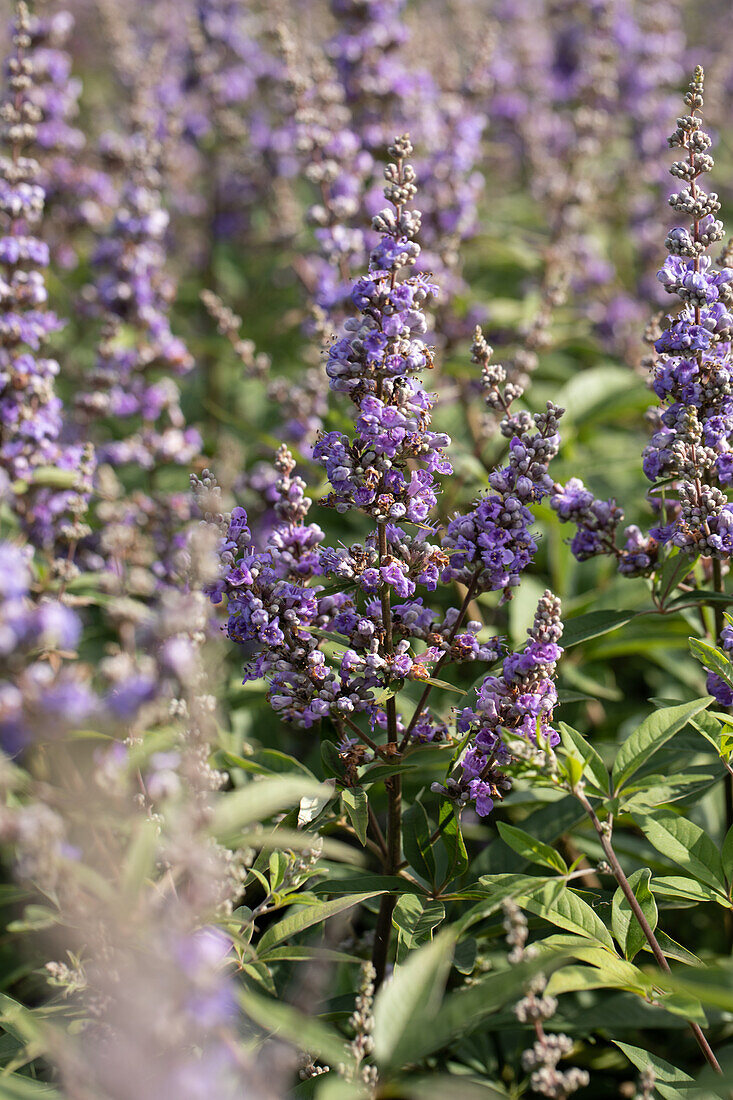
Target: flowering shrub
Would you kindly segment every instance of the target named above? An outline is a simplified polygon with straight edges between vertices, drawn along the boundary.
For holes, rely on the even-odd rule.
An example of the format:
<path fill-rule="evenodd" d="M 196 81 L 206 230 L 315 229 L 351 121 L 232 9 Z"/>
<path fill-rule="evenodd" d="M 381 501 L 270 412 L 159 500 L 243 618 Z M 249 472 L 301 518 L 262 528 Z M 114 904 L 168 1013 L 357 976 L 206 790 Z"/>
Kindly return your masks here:
<path fill-rule="evenodd" d="M 730 909 L 733 902 L 733 621 L 728 579 L 733 543 L 733 243 L 724 244 L 730 162 L 730 15 L 725 5 L 639 0 L 435 4 L 427 0 L 184 0 L 129 4 L 12 0 L 0 36 L 5 61 L 0 123 L 0 830 L 5 951 L 0 955 L 0 1096 L 86 1100 L 313 1097 L 727 1097 L 731 1087 Z M 716 167 L 718 192 L 702 185 Z"/>

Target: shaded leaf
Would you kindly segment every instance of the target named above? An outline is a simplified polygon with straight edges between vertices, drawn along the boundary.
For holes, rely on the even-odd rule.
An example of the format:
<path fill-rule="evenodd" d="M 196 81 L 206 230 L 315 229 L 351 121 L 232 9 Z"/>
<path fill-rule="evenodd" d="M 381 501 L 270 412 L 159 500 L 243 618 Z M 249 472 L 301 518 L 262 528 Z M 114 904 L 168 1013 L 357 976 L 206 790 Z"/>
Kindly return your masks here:
<path fill-rule="evenodd" d="M 426 1035 L 433 1028 L 450 967 L 454 940 L 450 933 L 446 932 L 410 955 L 405 963 L 396 970 L 391 981 L 380 988 L 374 1003 L 374 1053 L 376 1062 L 384 1068 L 395 1068 L 423 1057 Z"/>
<path fill-rule="evenodd" d="M 355 906 L 376 895 L 378 890 L 364 893 L 349 895 L 326 902 L 319 903 L 302 908 L 267 929 L 260 941 L 259 948 L 263 953 L 281 942 L 291 939 L 303 931 Z"/>
<path fill-rule="evenodd" d="M 624 893 L 619 886 L 614 895 L 612 905 L 612 925 L 615 936 L 627 959 L 631 962 L 647 942 L 643 931 Z M 653 932 L 657 926 L 658 914 L 656 902 L 650 888 L 651 871 L 647 868 L 641 868 L 628 877 L 628 882 L 643 913 Z"/>
<path fill-rule="evenodd" d="M 694 1080 L 686 1073 L 660 1058 L 641 1048 L 615 1040 L 612 1040 L 638 1070 L 643 1071 L 651 1068 L 654 1074 L 654 1088 L 666 1100 L 681 1100 L 695 1088 Z"/>
<path fill-rule="evenodd" d="M 572 618 L 565 622 L 562 643 L 565 649 L 613 631 L 630 622 L 638 613 L 633 610 L 600 610 Z"/>
<path fill-rule="evenodd" d="M 427 813 L 421 802 L 417 801 L 407 809 L 403 816 L 403 845 L 404 855 L 415 872 L 433 885 L 436 878 L 436 862 L 431 843 L 431 828 Z"/>
<path fill-rule="evenodd" d="M 497 828 L 502 838 L 512 849 L 532 862 L 555 870 L 562 874 L 567 874 L 568 869 L 564 858 L 550 846 L 538 840 L 518 827 L 502 822 L 497 822 Z"/>
<path fill-rule="evenodd" d="M 341 793 L 341 801 L 346 812 L 362 845 L 366 844 L 368 821 L 368 796 L 362 788 L 345 788 Z"/>

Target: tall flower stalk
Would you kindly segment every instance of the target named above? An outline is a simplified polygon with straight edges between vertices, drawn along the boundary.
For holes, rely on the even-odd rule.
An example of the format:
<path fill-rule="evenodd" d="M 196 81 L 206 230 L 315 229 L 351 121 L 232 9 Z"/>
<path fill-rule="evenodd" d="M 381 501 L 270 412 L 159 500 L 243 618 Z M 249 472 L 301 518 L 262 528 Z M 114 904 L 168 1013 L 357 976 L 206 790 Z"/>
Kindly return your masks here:
<path fill-rule="evenodd" d="M 439 489 L 437 477 L 452 471 L 445 454 L 450 439 L 430 426 L 434 399 L 418 376 L 432 365 L 424 306 L 438 291 L 428 276 L 414 272 L 419 256 L 420 213 L 411 206 L 417 190 L 410 139 L 403 135 L 391 146 L 384 193 L 389 205 L 374 216 L 372 226 L 380 238 L 371 253 L 368 275 L 356 279 L 351 296 L 359 316 L 345 322 L 343 335 L 330 346 L 326 368 L 332 391 L 347 395 L 354 406 L 354 432 L 331 431 L 320 436 L 312 455 L 324 467 L 332 489 L 322 503 L 341 513 L 360 513 L 372 523 L 362 542 L 326 547 L 320 526 L 305 522 L 311 503 L 288 450 L 283 445 L 277 454 L 276 523 L 259 549 L 241 507 L 226 515 L 205 502 L 216 487 L 208 474 L 195 486 L 203 511 L 222 528 L 222 577 L 210 587 L 214 600 L 228 599 L 228 636 L 250 650 L 245 679 L 267 678 L 272 708 L 285 720 L 307 727 L 328 719 L 339 732 L 338 763 L 349 785 L 360 786 L 359 768 L 377 759 L 396 768 L 386 780 L 387 816 L 384 834 L 372 814 L 373 844 L 381 851 L 383 873 L 394 876 L 402 867 L 401 760 L 413 745 L 465 736 L 470 727 L 477 738 L 461 763 L 460 798 L 451 777 L 442 790 L 461 811 L 470 801 L 481 815 L 489 812 L 498 788 L 491 755 L 464 712 L 455 729 L 428 702 L 443 667 L 474 661 L 493 663 L 501 653 L 498 637 L 478 638 L 483 624 L 467 617 L 475 596 L 495 590 L 508 600 L 536 551 L 530 506 L 549 492 L 548 463 L 557 450 L 559 410 L 552 404 L 534 417 L 510 407 L 521 391 L 507 382 L 503 368 L 489 364 L 491 350 L 477 331 L 473 359 L 482 365 L 486 401 L 503 413 L 502 433 L 509 442 L 507 465 L 490 473 L 488 495 L 450 522 L 441 545 L 435 543 L 433 521 Z M 527 736 L 546 736 L 554 699 L 552 677 L 559 650 L 558 606 L 547 593 L 525 654 L 505 659 L 503 687 L 495 683 L 502 719 Z M 373 957 L 377 983 L 383 979 L 388 959 L 395 895 L 385 893 L 377 919 Z M 417 588 L 430 592 L 455 582 L 464 586 L 462 604 L 441 614 L 427 607 Z M 404 716 L 402 688 L 411 681 L 424 685 L 410 716 Z M 334 635 L 345 639 L 333 651 Z"/>
<path fill-rule="evenodd" d="M 50 337 L 62 328 L 62 323 L 52 310 L 46 308 L 47 292 L 44 271 L 49 262 L 49 249 L 38 233 L 45 206 L 45 192 L 40 183 L 40 166 L 34 154 L 42 112 L 33 97 L 35 76 L 31 16 L 23 0 L 17 4 L 12 41 L 13 49 L 7 65 L 7 90 L 2 112 L 3 151 L 0 160 L 0 213 L 3 222 L 0 243 L 0 464 L 6 482 L 17 483 L 13 498 L 14 514 L 36 543 L 52 549 L 57 542 L 74 542 L 87 531 L 82 518 L 86 507 L 92 464 L 90 451 L 82 446 L 69 446 L 62 442 L 62 404 L 54 389 L 60 364 L 44 350 Z"/>

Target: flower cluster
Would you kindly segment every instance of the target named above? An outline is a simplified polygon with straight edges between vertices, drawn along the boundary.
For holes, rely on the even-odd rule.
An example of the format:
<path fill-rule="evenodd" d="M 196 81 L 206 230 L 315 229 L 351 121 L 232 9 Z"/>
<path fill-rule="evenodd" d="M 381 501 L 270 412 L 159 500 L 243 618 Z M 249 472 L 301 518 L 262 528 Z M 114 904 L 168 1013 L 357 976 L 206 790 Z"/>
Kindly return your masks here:
<path fill-rule="evenodd" d="M 359 410 L 353 441 L 337 431 L 326 433 L 314 447 L 314 457 L 324 465 L 333 490 L 326 502 L 340 511 L 358 507 L 380 522 L 402 520 L 424 525 L 437 500 L 433 474 L 449 474 L 452 468 L 442 452 L 450 441 L 446 435 L 429 430 L 433 399 L 413 377 L 433 364 L 424 336 L 427 325 L 422 305 L 438 292 L 434 284 L 417 274 L 400 281 L 400 269 L 415 264 L 420 250 L 415 238 L 420 226 L 420 212 L 407 208 L 416 193 L 414 170 L 407 161 L 413 150 L 408 137 L 401 137 L 389 149 L 394 162 L 387 167 L 385 195 L 392 205 L 373 217 L 373 225 L 381 237 L 371 254 L 369 275 L 357 281 L 351 295 L 361 317 L 345 323 L 346 334 L 331 346 L 326 370 L 333 390 L 347 393 Z"/>
<path fill-rule="evenodd" d="M 550 502 L 561 523 L 572 522 L 578 529 L 571 542 L 571 550 L 578 561 L 584 561 L 598 555 L 611 555 L 616 558 L 619 572 L 628 576 L 644 576 L 652 572 L 657 565 L 659 542 L 652 534 L 645 536 L 637 525 L 631 525 L 625 528 L 625 543 L 621 548 L 617 544 L 617 530 L 624 517 L 623 511 L 613 500 L 605 501 L 595 498 L 579 478 L 572 478 L 564 485 L 554 484 Z"/>
<path fill-rule="evenodd" d="M 180 407 L 180 393 L 173 377 L 187 373 L 195 365 L 182 340 L 172 334 L 168 313 L 176 288 L 165 270 L 165 237 L 170 219 L 161 202 L 161 175 L 155 160 L 161 153 L 153 136 L 143 131 L 132 135 L 129 141 L 108 142 L 109 160 L 121 163 L 127 176 L 113 220 L 94 257 L 97 272 L 93 295 L 101 314 L 112 322 L 101 345 L 99 359 L 91 380 L 93 390 L 79 396 L 79 406 L 86 416 L 111 416 L 120 421 L 132 419 L 140 425 L 124 439 L 108 442 L 100 448 L 100 456 L 116 465 L 134 464 L 150 470 L 160 464 L 189 464 L 199 451 L 201 441 L 197 431 L 187 427 Z"/>
<path fill-rule="evenodd" d="M 462 756 L 456 775 L 449 777 L 445 786 L 436 783 L 432 788 L 462 806 L 473 802 L 479 816 L 487 816 L 511 784 L 501 770 L 511 761 L 511 740 L 524 739 L 541 752 L 558 744 L 560 737 L 551 726 L 557 695 L 554 679 L 556 665 L 563 652 L 558 644 L 563 628 L 560 616 L 560 601 L 547 590 L 538 604 L 528 642 L 523 651 L 509 654 L 504 658 L 500 674 L 488 676 L 478 689 L 475 706 L 462 709 L 457 720 L 457 732 L 470 738 L 468 750 Z"/>
<path fill-rule="evenodd" d="M 71 663 L 61 663 L 60 657 L 74 652 L 80 639 L 82 626 L 79 617 L 61 602 L 51 599 L 35 604 L 30 598 L 32 578 L 30 548 L 22 549 L 9 542 L 1 542 L 0 547 L 0 665 L 0 745 L 5 753 L 14 755 L 35 739 L 40 729 L 51 729 L 55 738 L 84 722 L 97 708 L 97 700 L 77 668 Z"/>
<path fill-rule="evenodd" d="M 522 1068 L 530 1074 L 530 1086 L 533 1091 L 552 1100 L 564 1099 L 590 1083 L 588 1071 L 573 1067 L 563 1071 L 558 1068 L 560 1060 L 570 1054 L 574 1044 L 570 1036 L 562 1033 L 546 1034 L 543 1024 L 555 1015 L 558 1005 L 557 999 L 547 992 L 548 978 L 540 972 L 525 985 L 524 996 L 513 1008 L 519 1024 L 532 1024 L 536 1037 L 533 1046 L 522 1053 Z M 510 949 L 507 956 L 509 963 L 514 965 L 531 959 L 537 955 L 537 947 L 527 943 L 529 932 L 526 917 L 513 901 L 503 903 L 506 942 Z"/>
<path fill-rule="evenodd" d="M 492 351 L 477 328 L 473 348 L 473 361 L 482 364 L 482 380 L 487 403 L 490 408 L 502 410 L 501 433 L 510 440 L 507 465 L 489 474 L 489 491 L 468 514 L 455 516 L 448 525 L 442 545 L 450 561 L 442 577 L 444 581 L 459 580 L 471 587 L 471 592 L 502 591 L 507 599 L 536 553 L 537 544 L 531 530 L 533 518 L 529 505 L 543 499 L 553 488 L 547 466 L 559 447 L 558 423 L 564 411 L 548 401 L 545 412 L 530 416 L 526 411 L 512 412 L 510 406 L 523 390 L 514 383 L 506 383 L 505 368 L 489 363 Z"/>
<path fill-rule="evenodd" d="M 32 95 L 35 77 L 30 18 L 26 4 L 19 4 L 13 35 L 13 51 L 7 66 L 7 96 L 2 113 L 3 154 L 0 158 L 0 214 L 3 222 L 0 240 L 0 422 L 2 426 L 0 465 L 6 479 L 28 482 L 29 490 L 16 496 L 16 513 L 37 544 L 52 545 L 55 541 L 76 539 L 85 532 L 80 518 L 85 509 L 91 471 L 91 455 L 84 447 L 62 444 L 62 404 L 54 389 L 60 364 L 43 352 L 48 338 L 63 326 L 59 318 L 46 307 L 47 293 L 43 270 L 49 263 L 49 247 L 35 234 L 44 212 L 45 192 L 39 181 L 40 167 L 32 152 L 43 116 Z M 66 486 L 43 488 L 37 471 L 50 466 L 67 472 Z"/>
<path fill-rule="evenodd" d="M 701 126 L 698 113 L 703 106 L 703 71 L 697 68 L 685 100 L 690 113 L 677 119 L 677 129 L 668 141 L 685 155 L 673 164 L 670 172 L 685 185 L 670 197 L 670 205 L 691 223 L 671 229 L 665 243 L 670 254 L 657 276 L 667 292 L 680 298 L 684 305 L 655 342 L 657 357 L 652 388 L 663 403 L 659 413 L 659 426 L 644 454 L 644 471 L 649 479 L 677 478 L 678 512 L 657 537 L 689 551 L 719 558 L 730 556 L 733 513 L 721 487 L 733 481 L 733 434 L 730 353 L 733 319 L 728 307 L 733 302 L 732 271 L 727 267 L 717 270 L 706 253 L 711 244 L 723 238 L 723 226 L 716 216 L 721 206 L 716 193 L 703 191 L 699 178 L 712 169 L 711 139 Z"/>
<path fill-rule="evenodd" d="M 641 576 L 654 570 L 660 547 L 670 543 L 693 555 L 727 559 L 733 550 L 733 511 L 722 487 L 733 481 L 733 433 L 730 354 L 733 320 L 729 307 L 733 301 L 733 271 L 726 266 L 716 269 L 706 251 L 723 236 L 723 225 L 716 217 L 721 205 L 716 194 L 703 191 L 699 178 L 712 169 L 711 138 L 701 127 L 698 113 L 703 107 L 703 71 L 698 67 L 684 99 L 690 113 L 679 118 L 668 144 L 684 151 L 684 157 L 673 164 L 670 173 L 686 185 L 669 197 L 672 207 L 691 223 L 670 229 L 665 242 L 669 255 L 657 276 L 663 288 L 680 299 L 682 306 L 655 340 L 653 390 L 663 404 L 655 413 L 656 430 L 644 453 L 643 470 L 653 483 L 661 479 L 674 483 L 674 492 L 660 523 L 646 538 L 636 527 L 628 527 L 626 546 L 616 547 L 615 532 L 624 515 L 613 502 L 596 501 L 577 478 L 564 486 L 555 486 L 551 502 L 561 521 L 573 521 L 579 528 L 572 547 L 580 561 L 597 554 L 615 554 L 621 573 Z"/>
<path fill-rule="evenodd" d="M 115 188 L 107 172 L 89 162 L 85 156 L 87 140 L 83 130 L 77 125 L 82 83 L 72 72 L 72 59 L 68 50 L 75 20 L 69 11 L 59 10 L 50 15 L 32 18 L 30 30 L 34 54 L 34 85 L 30 96 L 43 115 L 37 127 L 37 144 L 43 153 L 40 180 L 46 194 L 47 239 L 51 239 L 54 261 L 66 269 L 75 267 L 79 260 L 74 238 L 77 231 L 84 228 L 100 229 L 116 198 Z"/>

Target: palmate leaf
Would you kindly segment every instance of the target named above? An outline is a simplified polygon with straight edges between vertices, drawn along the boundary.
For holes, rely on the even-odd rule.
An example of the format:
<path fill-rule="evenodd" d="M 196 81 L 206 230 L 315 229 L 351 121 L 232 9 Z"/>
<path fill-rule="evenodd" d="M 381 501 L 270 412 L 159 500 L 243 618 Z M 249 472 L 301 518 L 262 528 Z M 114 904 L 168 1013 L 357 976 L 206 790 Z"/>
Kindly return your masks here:
<path fill-rule="evenodd" d="M 712 701 L 712 697 L 706 696 L 678 706 L 669 707 L 653 712 L 632 733 L 621 746 L 617 755 L 612 774 L 614 792 L 618 793 L 620 789 L 651 756 L 687 724 L 691 718 L 705 710 Z"/>

